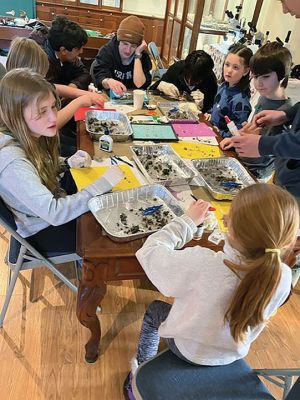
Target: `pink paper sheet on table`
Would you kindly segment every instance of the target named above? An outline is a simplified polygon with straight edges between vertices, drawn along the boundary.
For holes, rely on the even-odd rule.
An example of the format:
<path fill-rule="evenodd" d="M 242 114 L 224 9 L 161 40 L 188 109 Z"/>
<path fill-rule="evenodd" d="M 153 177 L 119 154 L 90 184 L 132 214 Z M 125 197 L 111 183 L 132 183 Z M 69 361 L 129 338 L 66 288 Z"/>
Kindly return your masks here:
<path fill-rule="evenodd" d="M 200 123 L 191 124 L 179 123 L 172 123 L 172 126 L 175 132 L 178 136 L 179 137 L 215 137 L 215 132 L 204 123 L 200 122 Z"/>

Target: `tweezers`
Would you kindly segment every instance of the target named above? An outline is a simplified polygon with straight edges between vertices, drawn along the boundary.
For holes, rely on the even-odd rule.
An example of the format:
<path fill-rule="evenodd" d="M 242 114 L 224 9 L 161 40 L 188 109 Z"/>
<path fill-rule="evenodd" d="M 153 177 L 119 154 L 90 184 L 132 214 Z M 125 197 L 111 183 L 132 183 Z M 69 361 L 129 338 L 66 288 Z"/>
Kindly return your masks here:
<path fill-rule="evenodd" d="M 116 157 L 112 156 L 110 156 L 111 164 L 112 165 L 117 165 L 118 163 Z"/>
<path fill-rule="evenodd" d="M 126 164 L 130 166 L 131 167 L 133 167 L 133 164 L 127 161 L 116 155 L 112 156 L 111 155 L 111 159 L 113 157 L 113 158 Z"/>
<path fill-rule="evenodd" d="M 146 216 L 151 215 L 158 211 L 162 206 L 163 205 L 154 205 L 156 206 L 151 206 L 144 209 L 143 211 L 143 215 Z"/>

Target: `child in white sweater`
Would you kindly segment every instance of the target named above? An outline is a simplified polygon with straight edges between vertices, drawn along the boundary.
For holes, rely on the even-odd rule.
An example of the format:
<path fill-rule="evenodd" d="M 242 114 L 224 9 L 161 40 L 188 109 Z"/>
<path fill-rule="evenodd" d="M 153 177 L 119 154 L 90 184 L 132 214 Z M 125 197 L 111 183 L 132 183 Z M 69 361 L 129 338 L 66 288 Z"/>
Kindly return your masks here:
<path fill-rule="evenodd" d="M 193 237 L 198 225 L 202 223 L 209 207 L 209 203 L 199 200 L 191 206 L 184 216 L 177 218 L 159 231 L 151 235 L 136 255 L 151 282 L 166 296 L 174 297 L 173 305 L 160 301 L 155 301 L 147 308 L 144 318 L 136 358 L 133 363 L 131 372 L 125 381 L 124 392 L 127 398 L 133 399 L 131 389 L 131 378 L 137 366 L 157 354 L 160 337 L 164 337 L 171 351 L 185 361 L 199 365 L 221 365 L 231 363 L 246 356 L 252 343 L 262 331 L 269 318 L 288 298 L 291 288 L 291 268 L 282 261 L 287 253 L 293 248 L 299 224 L 297 204 L 293 197 L 276 185 L 256 184 L 243 189 L 234 199 L 228 219 L 228 234 L 223 250 L 218 252 L 198 246 L 183 248 Z"/>

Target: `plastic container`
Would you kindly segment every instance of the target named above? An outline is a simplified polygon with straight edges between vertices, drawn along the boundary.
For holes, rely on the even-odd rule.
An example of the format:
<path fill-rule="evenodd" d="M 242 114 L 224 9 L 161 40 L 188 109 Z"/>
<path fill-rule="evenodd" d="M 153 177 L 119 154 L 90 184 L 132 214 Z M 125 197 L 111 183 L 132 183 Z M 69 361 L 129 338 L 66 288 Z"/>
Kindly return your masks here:
<path fill-rule="evenodd" d="M 113 141 L 112 137 L 108 134 L 105 134 L 101 136 L 99 140 L 99 146 L 100 150 L 102 150 L 108 152 L 112 152 L 113 145 Z"/>

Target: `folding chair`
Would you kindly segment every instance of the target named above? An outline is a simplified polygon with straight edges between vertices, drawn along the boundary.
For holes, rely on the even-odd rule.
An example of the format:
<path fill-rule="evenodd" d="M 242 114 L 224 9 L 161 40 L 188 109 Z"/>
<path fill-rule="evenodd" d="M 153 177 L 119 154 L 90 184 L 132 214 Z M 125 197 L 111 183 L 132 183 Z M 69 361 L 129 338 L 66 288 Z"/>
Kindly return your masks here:
<path fill-rule="evenodd" d="M 96 60 L 93 60 L 93 61 L 90 67 L 90 73 L 92 80 L 93 84 L 94 82 L 95 87 L 97 87 L 97 83 L 94 75 L 94 68 L 96 64 Z"/>
<path fill-rule="evenodd" d="M 300 369 L 264 370 L 252 370 L 248 364 L 243 360 L 236 361 L 228 365 L 220 366 L 197 366 L 186 362 L 180 359 L 169 350 L 165 350 L 150 360 L 140 365 L 132 381 L 132 387 L 136 400 L 158 400 L 158 399 L 169 400 L 268 400 L 275 399 L 257 375 L 261 375 L 268 379 L 272 382 L 284 388 L 284 395 L 283 399 L 290 400 L 300 399 L 300 381 L 299 377 L 291 390 L 291 376 L 300 376 Z M 270 375 L 276 376 L 285 383 L 280 383 L 271 378 Z"/>
<path fill-rule="evenodd" d="M 16 282 L 19 272 L 24 270 L 33 269 L 40 267 L 45 266 L 74 292 L 78 292 L 76 286 L 59 271 L 56 267 L 57 264 L 62 264 L 68 262 L 78 262 L 82 258 L 75 253 L 64 254 L 51 252 L 52 253 L 42 254 L 16 232 L 17 227 L 12 213 L 0 197 L 0 225 L 2 225 L 10 235 L 9 246 L 5 261 L 10 269 L 9 280 L 4 303 L 0 316 L 0 328 L 2 326 Z"/>
<path fill-rule="evenodd" d="M 158 77 L 160 79 L 167 70 L 164 66 L 163 62 L 162 61 L 157 47 L 155 43 L 156 42 L 149 42 L 148 45 L 148 49 L 153 61 L 155 67 L 156 68 L 152 70 L 152 80 L 156 77 Z"/>

